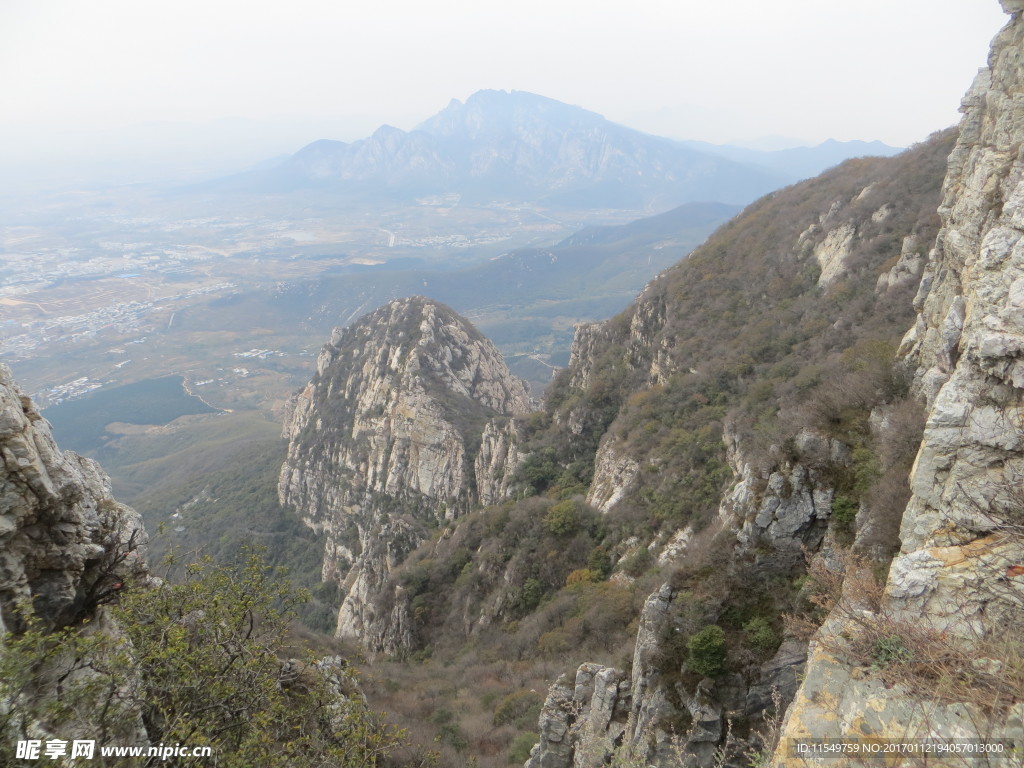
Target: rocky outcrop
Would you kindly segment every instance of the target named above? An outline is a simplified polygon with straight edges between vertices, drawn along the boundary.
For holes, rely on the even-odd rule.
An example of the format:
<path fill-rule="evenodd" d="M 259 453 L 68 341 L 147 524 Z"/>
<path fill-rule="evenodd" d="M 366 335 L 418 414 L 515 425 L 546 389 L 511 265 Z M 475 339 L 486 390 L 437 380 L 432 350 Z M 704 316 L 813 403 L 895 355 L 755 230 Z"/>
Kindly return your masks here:
<path fill-rule="evenodd" d="M 280 497 L 315 521 L 320 511 L 336 509 L 370 494 L 413 499 L 441 520 L 470 505 L 466 453 L 479 441 L 479 428 L 465 422 L 495 414 L 525 413 L 530 407 L 525 384 L 509 374 L 497 350 L 470 325 L 443 306 L 420 298 L 395 301 L 351 327 L 337 330 L 317 360 L 317 374 L 297 400 L 287 432 L 290 441 L 288 458 L 281 472 Z"/>
<path fill-rule="evenodd" d="M 834 494 L 829 468 L 848 464 L 850 457 L 848 448 L 841 442 L 804 429 L 793 441 L 798 458 L 783 462 L 771 470 L 762 470 L 744 457 L 741 443 L 736 434 L 727 428 L 725 436 L 728 460 L 737 480 L 723 497 L 718 514 L 725 524 L 738 532 L 738 539 L 744 546 L 764 542 L 776 547 L 816 550 L 825 534 L 827 521 L 831 514 Z"/>
<path fill-rule="evenodd" d="M 1024 85 L 1024 65 L 1019 54 L 1024 44 L 1024 22 L 1015 3 L 1003 3 L 1015 18 L 994 40 L 989 73 L 982 73 L 966 98 L 960 138 L 952 154 L 940 214 L 944 220 L 924 278 L 932 281 L 912 337 L 919 341 L 912 354 L 930 411 L 911 484 L 913 494 L 901 528 L 902 551 L 894 563 L 887 594 L 904 611 L 924 611 L 952 629 L 969 625 L 989 632 L 1002 609 L 973 587 L 978 578 L 986 578 L 1024 560 L 1024 539 L 1015 528 L 1024 518 L 1024 498 L 1017 491 L 1024 473 L 1024 159 L 1019 151 L 1024 138 L 1024 107 L 1018 97 Z M 1017 611 L 1024 607 L 1024 600 L 1014 598 Z M 949 331 L 960 326 L 959 336 Z"/>
<path fill-rule="evenodd" d="M 614 439 L 606 439 L 599 448 L 595 460 L 594 478 L 586 497 L 587 503 L 603 512 L 607 512 L 619 502 L 633 486 L 640 472 L 640 464 L 623 450 Z"/>
<path fill-rule="evenodd" d="M 111 599 L 127 576 L 146 574 L 142 553 L 147 539 L 137 512 L 113 499 L 109 479 L 95 462 L 70 452 L 61 452 L 53 441 L 49 426 L 29 398 L 16 387 L 9 369 L 0 363 L 0 575 L 0 633 L 19 624 L 16 605 L 28 602 L 46 627 L 64 626 L 92 616 L 97 607 Z"/>
<path fill-rule="evenodd" d="M 925 261 L 919 237 L 915 235 L 908 235 L 903 241 L 899 258 L 896 264 L 888 271 L 879 276 L 876 285 L 876 292 L 885 293 L 920 281 Z"/>
<path fill-rule="evenodd" d="M 394 301 L 347 328 L 337 330 L 318 357 L 316 376 L 296 399 L 286 434 L 289 439 L 288 455 L 279 478 L 280 501 L 296 509 L 306 523 L 323 534 L 325 543 L 324 578 L 337 580 L 347 591 L 339 614 L 338 633 L 365 639 L 373 649 L 390 650 L 406 645 L 405 631 L 395 630 L 390 611 L 375 605 L 390 570 L 425 538 L 429 527 L 467 512 L 481 498 L 474 487 L 478 478 L 488 499 L 498 498 L 507 487 L 517 461 L 512 446 L 515 431 L 506 431 L 503 446 L 491 418 L 525 413 L 530 406 L 526 385 L 510 374 L 496 348 L 467 322 L 443 305 L 421 298 Z"/>
<path fill-rule="evenodd" d="M 605 764 L 622 740 L 627 728 L 630 696 L 628 679 L 620 670 L 586 662 L 577 671 L 573 687 L 569 688 L 567 676 L 563 674 L 551 687 L 542 709 L 538 724 L 540 739 L 524 768 L 595 768 Z"/>
<path fill-rule="evenodd" d="M 0 364 L 0 654 L 7 633 L 18 634 L 29 628 L 53 631 L 71 628 L 85 638 L 126 642 L 124 633 L 105 606 L 116 601 L 125 582 L 147 583 L 149 576 L 144 557 L 147 538 L 139 514 L 112 498 L 110 481 L 97 463 L 71 452 L 60 452 L 52 437 L 50 427 L 30 399 L 18 389 L 7 366 Z M 107 690 L 109 672 L 89 658 L 68 664 L 69 655 L 47 653 L 33 660 L 31 685 L 18 686 L 6 679 L 0 709 L 4 712 L 5 736 L 14 737 L 13 722 L 21 725 L 17 735 L 41 739 L 95 738 L 99 730 L 89 705 L 79 698 L 77 708 L 62 708 L 55 703 L 94 684 L 97 690 Z M 130 704 L 120 709 L 114 731 L 104 731 L 104 737 L 118 739 L 121 744 L 144 744 L 149 741 L 139 711 Z M 119 672 L 130 686 L 136 682 L 137 668 L 120 666 Z M 14 665 L 14 675 L 25 672 Z"/>
<path fill-rule="evenodd" d="M 572 689 L 564 675 L 550 688 L 538 722 L 540 738 L 524 768 L 596 768 L 609 762 L 616 753 L 619 759 L 662 768 L 674 768 L 684 763 L 707 764 L 714 760 L 727 726 L 727 716 L 751 718 L 772 707 L 778 697 L 789 698 L 795 692 L 806 657 L 806 644 L 791 640 L 784 643 L 749 684 L 736 675 L 717 681 L 704 679 L 690 692 L 680 684 L 666 685 L 658 668 L 662 637 L 670 620 L 670 609 L 676 597 L 667 583 L 648 597 L 641 614 L 630 676 L 616 669 L 591 662 L 580 665 Z M 683 731 L 676 728 L 679 723 L 689 723 Z"/>
<path fill-rule="evenodd" d="M 388 583 L 390 574 L 423 540 L 423 530 L 401 519 L 388 519 L 381 516 L 379 527 L 375 526 L 361 542 L 363 548 L 345 583 L 346 593 L 338 613 L 336 632 L 338 636 L 361 638 L 370 649 L 389 654 L 395 654 L 412 647 L 413 641 L 407 603 L 403 590 L 399 587 L 390 587 Z M 393 590 L 392 606 L 382 605 L 378 598 Z"/>
<path fill-rule="evenodd" d="M 820 267 L 819 285 L 827 286 L 833 283 L 842 273 L 845 269 L 847 259 L 850 253 L 856 230 L 851 224 L 845 223 L 829 231 L 825 237 L 814 249 L 813 254 Z"/>
<path fill-rule="evenodd" d="M 503 424 L 497 420 L 488 421 L 481 436 L 480 449 L 474 461 L 475 479 L 479 503 L 486 506 L 494 504 L 508 496 L 516 471 L 527 456 L 521 452 L 522 435 L 516 421 L 509 419 Z"/>
<path fill-rule="evenodd" d="M 988 70 L 982 72 L 965 98 L 959 139 L 950 158 L 940 213 L 943 225 L 927 262 L 916 304 L 920 316 L 902 346 L 917 371 L 916 385 L 930 412 L 911 480 L 912 494 L 900 530 L 901 550 L 892 564 L 881 605 L 872 608 L 851 603 L 863 622 L 882 615 L 887 621 L 930 630 L 935 641 L 963 654 L 970 673 L 1008 674 L 1005 659 L 997 658 L 1000 637 L 1019 637 L 1024 621 L 1024 584 L 1014 568 L 1024 560 L 1024 497 L 1019 490 L 1024 473 L 1024 162 L 1020 150 L 1024 137 L 1024 109 L 1018 96 L 1024 88 L 1024 23 L 1019 2 L 1002 3 L 1013 19 L 994 40 Z M 809 660 L 807 677 L 789 713 L 783 739 L 842 737 L 1021 737 L 1021 711 L 999 706 L 996 692 L 980 703 L 968 690 L 937 692 L 890 684 L 844 646 L 842 638 L 855 637 L 850 610 L 835 612 L 821 630 Z M 780 749 L 776 762 L 796 765 L 799 759 Z M 986 683 L 980 678 L 968 687 L 978 691 Z"/>

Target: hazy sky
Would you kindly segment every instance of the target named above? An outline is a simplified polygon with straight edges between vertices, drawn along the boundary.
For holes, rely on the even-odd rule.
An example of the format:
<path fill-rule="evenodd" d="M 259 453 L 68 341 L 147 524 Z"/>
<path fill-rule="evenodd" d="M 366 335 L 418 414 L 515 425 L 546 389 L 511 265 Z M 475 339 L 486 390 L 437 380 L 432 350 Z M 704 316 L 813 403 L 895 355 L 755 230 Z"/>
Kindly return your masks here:
<path fill-rule="evenodd" d="M 214 145 L 236 135 L 236 152 L 289 152 L 316 138 L 356 139 L 383 122 L 407 129 L 449 103 L 482 88 L 527 90 L 587 108 L 626 125 L 662 135 L 726 142 L 776 134 L 816 142 L 826 139 L 877 139 L 904 146 L 956 121 L 960 98 L 985 60 L 990 38 L 1007 19 L 996 0 L 775 0 L 518 0 L 499 4 L 482 0 L 129 0 L 0 0 L 0 153 L 27 158 L 38 153 L 78 152 L 103 139 L 116 145 L 129 127 L 147 123 L 199 123 L 201 129 L 147 125 L 150 139 Z"/>

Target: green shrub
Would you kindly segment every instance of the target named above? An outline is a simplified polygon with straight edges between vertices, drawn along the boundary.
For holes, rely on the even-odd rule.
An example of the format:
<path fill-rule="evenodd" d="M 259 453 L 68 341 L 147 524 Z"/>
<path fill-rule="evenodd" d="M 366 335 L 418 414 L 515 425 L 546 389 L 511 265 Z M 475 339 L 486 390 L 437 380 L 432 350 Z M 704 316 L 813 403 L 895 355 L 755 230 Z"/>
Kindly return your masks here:
<path fill-rule="evenodd" d="M 544 588 L 540 581 L 536 578 L 530 577 L 524 583 L 520 591 L 518 603 L 520 609 L 525 612 L 529 612 L 535 609 L 540 603 L 544 595 Z"/>
<path fill-rule="evenodd" d="M 634 578 L 638 577 L 644 573 L 654 562 L 653 554 L 645 547 L 641 547 L 621 561 L 621 570 L 628 575 Z"/>
<path fill-rule="evenodd" d="M 612 563 L 611 558 L 606 549 L 602 546 L 598 546 L 588 555 L 587 564 L 587 568 L 596 573 L 601 580 L 608 578 L 612 571 Z"/>
<path fill-rule="evenodd" d="M 550 448 L 544 448 L 529 455 L 517 471 L 517 479 L 526 484 L 531 493 L 539 494 L 546 490 L 560 473 L 560 469 L 557 463 L 554 450 Z"/>
<path fill-rule="evenodd" d="M 529 759 L 532 748 L 538 742 L 538 736 L 533 733 L 523 733 L 516 736 L 508 752 L 508 759 L 511 764 L 521 765 Z"/>
<path fill-rule="evenodd" d="M 0 715 L 0 763 L 9 764 L 6 752 L 28 722 L 45 721 L 55 727 L 100 734 L 101 743 L 125 743 L 125 725 L 143 721 L 152 743 L 185 743 L 210 747 L 221 765 L 232 768 L 256 765 L 286 768 L 330 764 L 345 768 L 375 765 L 398 740 L 398 735 L 378 723 L 361 701 L 351 668 L 341 665 L 329 671 L 340 682 L 340 692 L 315 666 L 312 660 L 282 663 L 286 634 L 302 595 L 272 578 L 273 574 L 257 555 L 250 554 L 229 566 L 219 566 L 207 561 L 191 567 L 185 583 L 149 588 L 126 586 L 114 614 L 124 637 L 111 637 L 104 632 L 83 633 L 72 627 L 48 634 L 29 616 L 22 633 L 5 637 L 0 669 L 0 699 L 18 704 Z M 45 681 L 61 681 L 59 693 Z"/>
<path fill-rule="evenodd" d="M 503 698 L 496 708 L 492 720 L 494 726 L 499 726 L 507 724 L 514 724 L 520 727 L 536 725 L 543 702 L 542 696 L 537 692 L 530 690 L 520 690 L 512 693 Z"/>
<path fill-rule="evenodd" d="M 455 722 L 443 724 L 438 730 L 437 740 L 452 747 L 456 752 L 462 752 L 466 750 L 470 742 L 462 730 Z"/>
<path fill-rule="evenodd" d="M 847 496 L 838 494 L 833 498 L 832 505 L 832 518 L 838 524 L 845 527 L 852 525 L 855 520 L 859 504 Z"/>
<path fill-rule="evenodd" d="M 702 676 L 709 677 L 717 676 L 724 671 L 727 652 L 726 636 L 723 629 L 715 625 L 708 625 L 690 638 L 687 643 L 688 654 L 687 659 L 687 667 L 692 671 Z"/>
<path fill-rule="evenodd" d="M 883 668 L 891 664 L 909 661 L 912 657 L 912 653 L 906 646 L 902 638 L 895 636 L 887 636 L 876 639 L 872 655 L 874 668 Z"/>
<path fill-rule="evenodd" d="M 569 573 L 566 579 L 565 586 L 570 587 L 575 585 L 590 584 L 601 580 L 599 574 L 591 569 L 585 568 L 583 569 L 577 569 Z"/>
<path fill-rule="evenodd" d="M 561 537 L 573 534 L 580 530 L 582 522 L 582 517 L 576 503 L 571 500 L 566 500 L 553 505 L 548 511 L 544 519 L 545 528 L 550 534 Z"/>
<path fill-rule="evenodd" d="M 774 650 L 779 645 L 780 639 L 778 634 L 772 626 L 769 620 L 763 617 L 755 617 L 744 624 L 742 628 L 745 635 L 745 641 L 748 646 L 756 650 L 765 652 Z"/>

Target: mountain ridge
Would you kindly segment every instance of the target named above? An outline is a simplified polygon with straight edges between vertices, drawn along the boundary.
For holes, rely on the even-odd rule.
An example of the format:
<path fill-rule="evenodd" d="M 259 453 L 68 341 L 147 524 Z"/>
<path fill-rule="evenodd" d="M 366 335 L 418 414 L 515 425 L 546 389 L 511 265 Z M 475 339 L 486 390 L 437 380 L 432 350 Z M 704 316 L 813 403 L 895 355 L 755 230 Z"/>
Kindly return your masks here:
<path fill-rule="evenodd" d="M 656 211 L 699 200 L 743 204 L 787 182 L 786 176 L 694 150 L 672 140 L 653 136 L 610 122 L 593 112 L 522 91 L 480 91 L 463 102 L 454 99 L 444 109 L 409 132 L 383 125 L 369 137 L 349 143 L 321 140 L 309 144 L 276 168 L 250 172 L 216 183 L 213 188 L 240 191 L 285 191 L 309 188 L 345 195 L 359 194 L 411 201 L 428 194 L 461 194 L 464 203 L 532 200 L 550 205 L 625 208 Z"/>

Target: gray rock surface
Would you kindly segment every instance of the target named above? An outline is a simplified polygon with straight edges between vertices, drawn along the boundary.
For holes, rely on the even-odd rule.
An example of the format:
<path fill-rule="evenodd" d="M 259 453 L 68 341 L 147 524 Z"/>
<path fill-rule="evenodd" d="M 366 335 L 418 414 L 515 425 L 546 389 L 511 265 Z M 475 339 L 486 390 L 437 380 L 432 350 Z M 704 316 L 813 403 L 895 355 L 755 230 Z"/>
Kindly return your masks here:
<path fill-rule="evenodd" d="M 285 432 L 290 446 L 279 479 L 279 498 L 324 538 L 324 580 L 336 580 L 346 593 L 338 615 L 337 634 L 362 639 L 370 650 L 392 652 L 409 646 L 411 634 L 401 595 L 384 594 L 389 573 L 427 536 L 426 527 L 462 515 L 480 500 L 468 479 L 477 478 L 487 499 L 496 500 L 506 491 L 518 459 L 514 451 L 514 427 L 503 430 L 493 418 L 525 413 L 531 408 L 525 383 L 510 374 L 496 348 L 463 319 L 443 305 L 419 297 L 393 301 L 347 328 L 336 330 L 318 357 L 316 376 L 295 400 Z M 475 453 L 479 457 L 476 467 L 468 458 Z"/>
<path fill-rule="evenodd" d="M 147 538 L 138 513 L 113 499 L 109 479 L 95 462 L 70 452 L 61 452 L 53 440 L 49 426 L 29 398 L 18 389 L 8 368 L 0 363 L 0 563 L 0 632 L 13 620 L 16 603 L 30 601 L 37 615 L 49 626 L 66 625 L 89 615 L 131 574 L 146 575 L 143 553 Z"/>
<path fill-rule="evenodd" d="M 474 469 L 479 503 L 486 506 L 494 504 L 508 497 L 515 472 L 527 457 L 520 449 L 521 436 L 516 421 L 512 419 L 488 421 L 481 437 L 480 449 L 474 461 Z"/>

